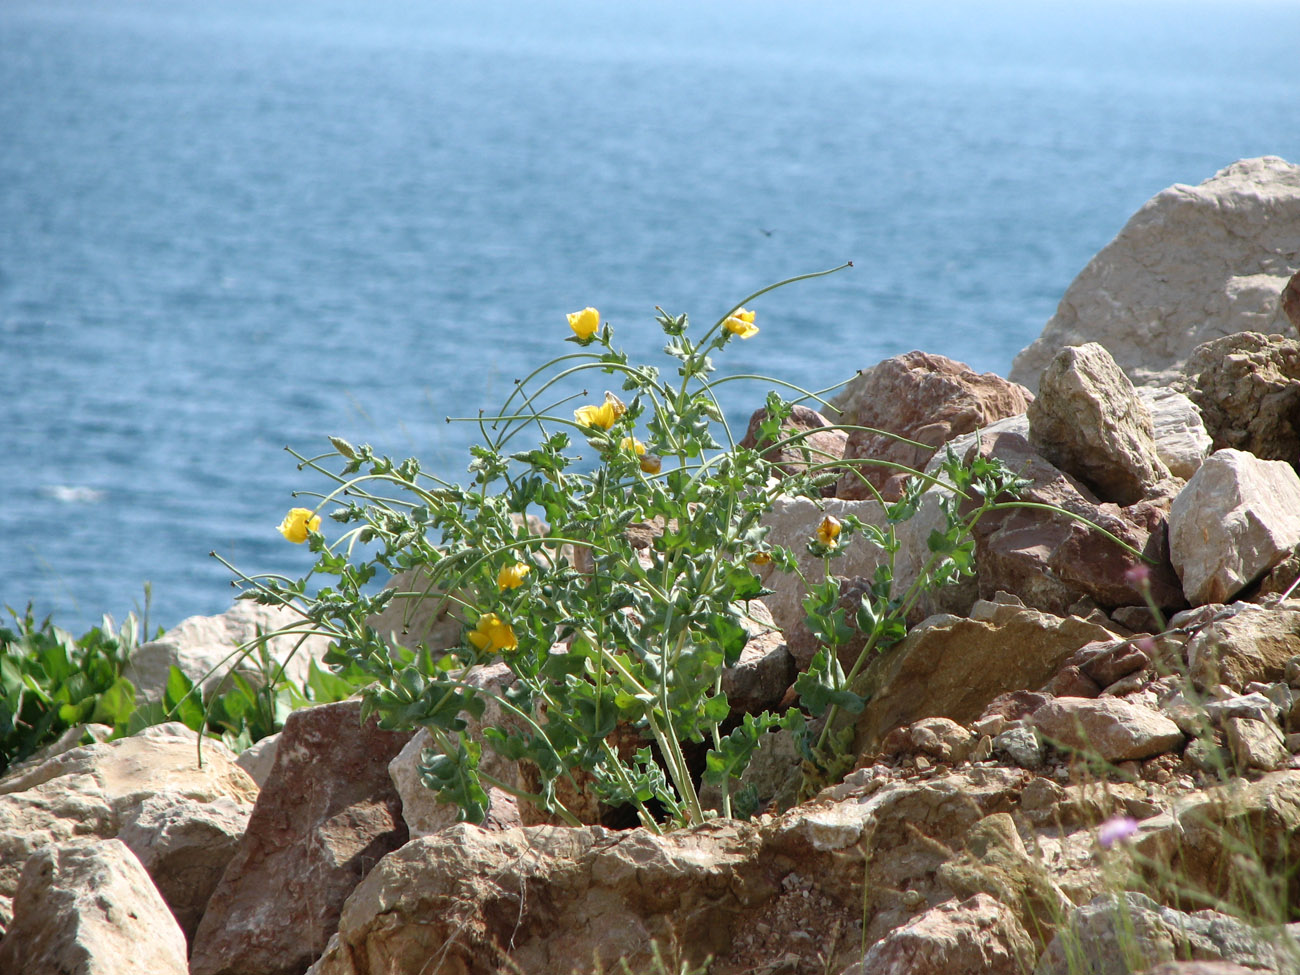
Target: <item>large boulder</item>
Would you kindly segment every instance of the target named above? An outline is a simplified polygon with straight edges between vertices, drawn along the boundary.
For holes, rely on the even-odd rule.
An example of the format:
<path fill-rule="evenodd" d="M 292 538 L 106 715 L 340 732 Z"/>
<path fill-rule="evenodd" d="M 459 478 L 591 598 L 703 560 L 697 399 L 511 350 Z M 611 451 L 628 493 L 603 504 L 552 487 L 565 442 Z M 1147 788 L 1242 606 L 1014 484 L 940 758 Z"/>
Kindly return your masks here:
<path fill-rule="evenodd" d="M 979 594 L 986 599 L 1001 591 L 1017 594 L 1027 605 L 1058 615 L 1067 615 L 1073 605 L 1086 596 L 1104 609 L 1144 604 L 1144 586 L 1160 608 L 1177 609 L 1185 605 L 1182 589 L 1169 563 L 1166 535 L 1167 501 L 1158 497 L 1123 507 L 1099 501 L 1087 486 L 1045 460 L 1021 437 L 1008 433 L 984 438 L 979 450 L 986 456 L 999 458 L 1007 467 L 1029 481 L 1019 500 L 1064 510 L 1058 514 L 1041 508 L 1011 508 L 987 514 L 975 528 Z M 1140 553 L 1142 558 L 1091 527 L 1097 525 Z"/>
<path fill-rule="evenodd" d="M 896 465 L 923 471 L 936 449 L 956 437 L 1003 418 L 1023 413 L 1032 397 L 1021 387 L 991 373 L 978 374 L 965 364 L 937 355 L 915 351 L 886 360 L 860 373 L 834 402 L 842 423 L 875 429 L 851 431 L 844 453 L 845 459 L 868 459 L 885 463 L 855 465 L 838 482 L 835 496 L 850 499 L 874 498 L 873 487 L 888 500 L 897 500 L 908 475 L 897 470 Z"/>
<path fill-rule="evenodd" d="M 1041 372 L 1060 348 L 1095 341 L 1105 346 L 1126 373 L 1138 384 L 1157 384 L 1174 376 L 1195 347 L 1211 339 L 1241 331 L 1280 332 L 1290 329 L 1278 296 L 1300 264 L 1300 168 L 1274 156 L 1238 161 L 1196 187 L 1178 184 L 1157 194 L 1134 215 L 1110 244 L 1097 254 L 1066 291 L 1058 309 L 1038 339 L 1016 356 L 1009 378 L 1034 390 Z"/>
<path fill-rule="evenodd" d="M 96 842 L 46 846 L 27 859 L 16 892 L 13 923 L 0 946 L 0 972 L 28 975 L 188 975 L 185 937 L 138 860 L 121 840 L 111 839 Z"/>
<path fill-rule="evenodd" d="M 409 836 L 387 767 L 412 734 L 379 730 L 373 716 L 363 724 L 359 700 L 294 711 L 286 721 L 272 772 L 258 798 L 242 840 L 212 896 L 194 938 L 190 962 L 192 975 L 300 975 L 323 949 L 336 927 L 344 899 L 385 854 L 404 844 Z"/>
<path fill-rule="evenodd" d="M 1125 975 L 1176 959 L 1241 963 L 1250 971 L 1280 975 L 1292 971 L 1278 931 L 1256 930 L 1232 916 L 1209 910 L 1189 914 L 1159 904 L 1140 893 L 1106 894 L 1076 909 L 1036 965 L 1033 975 L 1070 975 L 1082 971 L 1095 975 Z"/>
<path fill-rule="evenodd" d="M 200 683 L 207 694 L 228 685 L 230 671 L 236 671 L 258 687 L 277 677 L 281 667 L 285 678 L 300 684 L 306 680 L 311 659 L 320 660 L 328 649 L 329 638 L 311 631 L 300 614 L 288 608 L 262 605 L 241 599 L 225 614 L 189 617 L 159 638 L 136 647 L 124 672 L 144 701 L 157 701 L 163 698 L 171 666 L 177 666 L 193 683 Z M 271 669 L 269 675 L 263 669 L 256 641 L 264 637 Z"/>
<path fill-rule="evenodd" d="M 890 731 L 926 717 L 946 717 L 963 724 L 976 720 L 992 700 L 1007 691 L 1038 688 L 1050 679 L 1066 659 L 1083 646 L 1095 641 L 1116 639 L 1114 634 L 1102 626 L 1074 617 L 1059 617 L 1011 603 L 979 602 L 973 610 L 973 619 L 939 615 L 914 628 L 902 642 L 886 651 L 864 669 L 859 689 L 871 695 L 856 723 L 857 748 L 869 755 Z"/>
<path fill-rule="evenodd" d="M 258 794 L 255 784 L 234 762 L 234 756 L 220 742 L 204 741 L 201 766 L 194 736 L 162 734 L 137 736 L 76 748 L 0 780 L 0 927 L 9 923 L 9 905 L 26 859 L 46 846 L 121 837 L 152 873 L 182 925 L 192 929 L 232 854 Z"/>
<path fill-rule="evenodd" d="M 1300 544 L 1300 477 L 1290 465 L 1280 461 L 1261 460 L 1249 453 L 1225 448 L 1210 455 L 1172 503 L 1168 521 L 1169 554 L 1188 601 L 1194 605 L 1226 602 L 1285 558 Z"/>
<path fill-rule="evenodd" d="M 1142 500 L 1154 486 L 1171 475 L 1159 456 L 1152 419 L 1146 407 L 1106 349 L 1095 342 L 1063 349 L 1048 364 L 1041 377 L 1038 396 L 1029 407 L 1030 442 L 1054 465 L 1080 479 L 1102 500 L 1128 506 Z"/>
<path fill-rule="evenodd" d="M 1022 781 L 1017 770 L 987 769 L 935 783 L 890 780 L 864 771 L 830 797 L 754 823 L 720 820 L 658 836 L 643 829 L 616 832 L 597 826 L 570 828 L 536 826 L 491 832 L 464 823 L 412 841 L 380 862 L 346 901 L 337 936 L 311 970 L 313 975 L 411 974 L 438 971 L 485 975 L 505 970 L 551 975 L 616 969 L 622 959 L 632 971 L 651 970 L 658 948 L 675 969 L 697 967 L 710 954 L 721 971 L 753 971 L 775 959 L 786 959 L 789 972 L 840 971 L 861 959 L 861 944 L 872 944 L 914 916 L 917 906 L 933 907 L 954 897 L 935 870 L 965 848 L 966 837 L 981 819 L 1013 807 Z"/>
<path fill-rule="evenodd" d="M 1288 672 L 1288 661 L 1300 655 L 1300 601 L 1293 599 L 1268 608 L 1246 603 L 1236 604 L 1234 613 L 1207 623 L 1191 637 L 1186 649 L 1189 679 L 1200 687 L 1209 688 L 1222 684 L 1239 691 L 1252 682 L 1275 682 L 1283 680 Z"/>
<path fill-rule="evenodd" d="M 778 440 L 763 437 L 761 427 L 768 417 L 766 408 L 756 411 L 751 417 L 745 435 L 739 443 L 740 447 L 759 450 L 766 458 L 786 474 L 792 474 L 833 462 L 843 457 L 848 436 L 844 431 L 832 428 L 832 422 L 820 413 L 806 406 L 794 405 L 790 414 L 780 425 L 779 442 L 798 437 L 777 447 Z"/>

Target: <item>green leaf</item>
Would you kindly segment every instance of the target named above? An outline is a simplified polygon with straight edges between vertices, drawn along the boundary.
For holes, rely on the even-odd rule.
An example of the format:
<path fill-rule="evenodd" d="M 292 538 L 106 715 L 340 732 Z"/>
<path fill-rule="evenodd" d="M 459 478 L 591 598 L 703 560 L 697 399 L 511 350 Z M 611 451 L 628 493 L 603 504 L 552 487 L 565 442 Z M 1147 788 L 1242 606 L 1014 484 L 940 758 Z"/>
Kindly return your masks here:
<path fill-rule="evenodd" d="M 97 699 L 91 721 L 106 724 L 116 729 L 126 726 L 135 708 L 135 688 L 128 679 L 119 676 Z"/>
<path fill-rule="evenodd" d="M 167 683 L 165 687 L 163 700 L 165 711 L 194 731 L 202 731 L 205 723 L 205 715 L 203 706 L 194 690 L 195 684 L 177 667 L 173 664 L 169 669 Z"/>

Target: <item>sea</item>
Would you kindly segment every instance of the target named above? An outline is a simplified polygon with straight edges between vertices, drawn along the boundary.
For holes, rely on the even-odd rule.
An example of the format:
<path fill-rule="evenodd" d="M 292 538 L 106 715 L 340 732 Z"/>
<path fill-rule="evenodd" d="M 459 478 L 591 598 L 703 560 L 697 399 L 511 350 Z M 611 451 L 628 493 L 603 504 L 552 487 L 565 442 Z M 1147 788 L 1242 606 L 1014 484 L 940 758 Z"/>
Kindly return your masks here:
<path fill-rule="evenodd" d="M 761 333 L 718 356 L 719 374 L 764 374 L 809 390 L 829 387 L 886 357 L 917 348 L 1005 374 L 1015 353 L 1038 335 L 1072 279 L 1150 196 L 1175 183 L 1198 183 L 1239 158 L 1272 154 L 1300 163 L 1300 2 L 1236 0 L 1160 2 L 737 0 L 0 0 L 0 604 L 76 631 L 148 607 L 151 628 L 230 607 L 233 571 L 300 576 L 311 556 L 275 531 L 284 512 L 329 485 L 286 453 L 321 454 L 334 434 L 462 481 L 476 424 L 446 420 L 496 410 L 517 379 L 568 351 L 566 313 L 594 305 L 634 360 L 662 363 L 656 305 L 703 327 L 765 284 L 853 261 L 852 269 L 770 292 L 753 303 Z M 725 403 L 733 427 L 764 401 L 764 383 L 733 383 Z"/>

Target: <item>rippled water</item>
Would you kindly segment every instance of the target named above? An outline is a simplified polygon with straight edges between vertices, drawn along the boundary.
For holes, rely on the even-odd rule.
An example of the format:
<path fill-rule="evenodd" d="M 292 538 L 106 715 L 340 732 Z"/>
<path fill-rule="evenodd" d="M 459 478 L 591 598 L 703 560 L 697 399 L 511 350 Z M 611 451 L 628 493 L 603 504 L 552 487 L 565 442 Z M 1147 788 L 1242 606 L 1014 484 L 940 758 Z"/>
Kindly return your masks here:
<path fill-rule="evenodd" d="M 854 260 L 854 270 L 763 298 L 758 339 L 734 346 L 726 366 L 824 387 L 888 355 L 920 347 L 999 372 L 1039 332 L 1069 281 L 1147 197 L 1172 182 L 1199 182 L 1236 158 L 1272 153 L 1300 161 L 1297 3 L 920 4 L 711 2 L 520 3 L 5 0 L 0 11 L 0 602 L 20 608 L 29 600 L 71 629 L 132 608 L 151 579 L 157 623 L 229 605 L 229 573 L 206 554 L 213 549 L 247 569 L 298 573 L 308 556 L 273 532 L 295 488 L 315 488 L 281 448 L 315 451 L 329 433 L 372 443 L 458 477 L 471 429 L 443 421 L 496 405 L 512 380 L 564 347 L 564 312 L 595 304 L 636 354 L 656 354 L 655 304 L 707 320 L 770 280 Z M 763 398 L 755 389 L 732 401 L 739 419 Z"/>

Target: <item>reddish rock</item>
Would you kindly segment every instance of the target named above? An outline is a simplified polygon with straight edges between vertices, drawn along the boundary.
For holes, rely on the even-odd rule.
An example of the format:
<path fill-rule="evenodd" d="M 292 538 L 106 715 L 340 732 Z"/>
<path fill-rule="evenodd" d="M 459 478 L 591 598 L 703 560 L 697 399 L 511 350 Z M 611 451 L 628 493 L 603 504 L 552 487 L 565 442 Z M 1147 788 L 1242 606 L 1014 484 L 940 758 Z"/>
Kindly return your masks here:
<path fill-rule="evenodd" d="M 1044 737 L 1060 748 L 1087 752 L 1112 763 L 1149 758 L 1182 746 L 1184 735 L 1173 722 L 1154 710 L 1117 698 L 1084 699 L 1063 697 L 1054 699 L 1033 713 L 1031 721 Z"/>
<path fill-rule="evenodd" d="M 1069 516 L 1026 507 L 987 514 L 976 527 L 978 585 L 981 596 L 990 599 L 997 591 L 1014 592 L 1029 606 L 1064 617 L 1085 596 L 1104 609 L 1144 603 L 1141 585 L 1144 577 L 1158 606 L 1169 611 L 1186 606 L 1178 578 L 1169 562 L 1167 537 L 1168 503 L 1164 500 L 1145 500 L 1126 507 L 1100 503 L 1087 487 L 1040 457 L 1022 436 L 1004 433 L 987 438 L 981 446 L 982 454 L 1002 460 L 1007 467 L 1031 481 L 1019 500 L 1063 508 Z M 1152 561 L 1146 562 L 1079 520 L 1080 517 L 1107 530 Z"/>
<path fill-rule="evenodd" d="M 937 449 L 957 436 L 971 432 L 1001 418 L 1024 413 L 1033 396 L 1024 388 L 991 373 L 977 374 L 966 365 L 942 356 L 915 351 L 886 360 L 861 373 L 836 401 L 844 423 L 874 428 L 885 433 L 854 431 L 848 436 L 845 458 L 869 458 L 922 471 Z M 888 500 L 898 499 L 906 476 L 887 466 L 864 465 L 856 469 Z M 874 497 L 855 471 L 844 475 L 836 486 L 836 497 L 855 499 Z M 916 443 L 907 443 L 896 439 L 901 436 Z"/>
<path fill-rule="evenodd" d="M 760 450 L 768 459 L 787 474 L 795 474 L 808 468 L 843 458 L 848 435 L 842 430 L 830 429 L 832 422 L 816 411 L 801 405 L 795 405 L 790 415 L 781 425 L 781 439 L 803 434 L 798 440 L 780 447 L 773 447 L 774 440 L 759 440 L 759 427 L 767 418 L 767 409 L 761 409 L 752 414 L 745 437 L 739 443 L 740 447 Z"/>
<path fill-rule="evenodd" d="M 407 841 L 408 833 L 387 767 L 412 734 L 380 731 L 373 718 L 361 725 L 359 700 L 294 711 L 286 721 L 272 771 L 258 798 L 242 841 L 211 899 L 193 940 L 190 975 L 300 975 L 312 964 L 336 929 L 344 900 L 381 858 Z"/>

